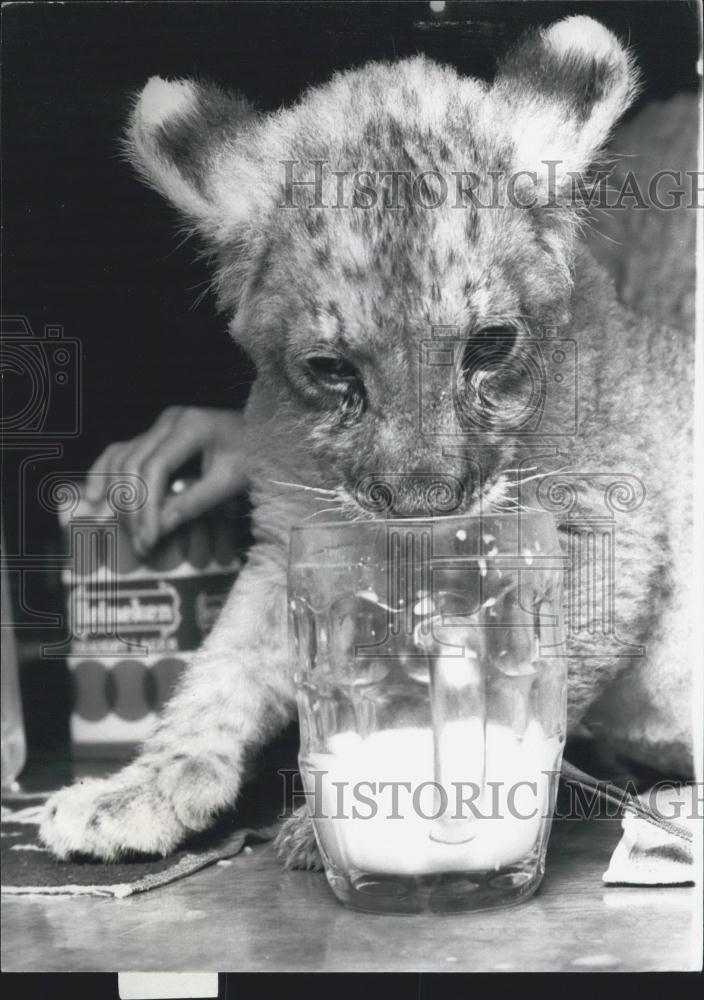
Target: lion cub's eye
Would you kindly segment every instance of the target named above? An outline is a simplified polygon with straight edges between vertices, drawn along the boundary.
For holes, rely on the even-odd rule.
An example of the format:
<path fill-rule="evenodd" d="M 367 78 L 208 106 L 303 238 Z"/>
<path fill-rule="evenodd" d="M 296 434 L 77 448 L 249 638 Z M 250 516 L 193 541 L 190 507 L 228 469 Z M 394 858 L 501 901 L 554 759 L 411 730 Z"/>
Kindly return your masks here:
<path fill-rule="evenodd" d="M 306 358 L 306 365 L 309 372 L 315 379 L 330 386 L 341 385 L 347 385 L 353 382 L 361 382 L 361 377 L 354 365 L 342 358 L 335 356 L 317 355 Z"/>
<path fill-rule="evenodd" d="M 322 394 L 323 399 L 334 403 L 335 408 L 345 422 L 353 422 L 364 412 L 367 402 L 366 392 L 361 374 L 352 363 L 337 355 L 309 355 L 304 362 L 307 375 L 308 391 L 314 390 L 314 396 L 319 400 Z"/>

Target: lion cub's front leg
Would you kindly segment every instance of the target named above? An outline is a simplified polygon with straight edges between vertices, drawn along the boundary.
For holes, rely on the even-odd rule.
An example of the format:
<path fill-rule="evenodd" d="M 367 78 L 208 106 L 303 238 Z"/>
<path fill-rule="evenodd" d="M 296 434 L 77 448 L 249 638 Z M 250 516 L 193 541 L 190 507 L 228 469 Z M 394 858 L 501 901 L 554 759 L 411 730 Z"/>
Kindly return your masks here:
<path fill-rule="evenodd" d="M 285 568 L 263 548 L 255 548 L 208 640 L 189 665 L 180 686 L 138 758 L 113 777 L 79 782 L 55 794 L 48 802 L 40 836 L 59 858 L 80 853 L 111 861 L 133 851 L 166 855 L 190 834 L 205 829 L 219 810 L 237 800 L 247 751 L 260 745 L 290 717 L 293 706 L 293 689 L 286 652 Z"/>

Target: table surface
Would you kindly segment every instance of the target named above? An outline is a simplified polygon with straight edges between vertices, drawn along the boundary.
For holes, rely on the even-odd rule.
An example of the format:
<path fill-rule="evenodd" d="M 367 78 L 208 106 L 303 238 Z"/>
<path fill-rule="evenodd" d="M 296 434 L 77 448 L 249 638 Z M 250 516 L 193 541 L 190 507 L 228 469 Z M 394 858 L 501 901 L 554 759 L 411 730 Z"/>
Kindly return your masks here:
<path fill-rule="evenodd" d="M 473 971 L 625 971 L 688 970 L 701 968 L 701 905 L 696 887 L 608 887 L 601 880 L 621 831 L 618 819 L 556 820 L 550 840 L 545 880 L 534 898 L 513 907 L 490 912 L 449 915 L 369 915 L 345 909 L 333 896 L 322 874 L 283 870 L 269 843 L 164 887 L 120 900 L 100 897 L 5 896 L 2 905 L 3 971 Z"/>

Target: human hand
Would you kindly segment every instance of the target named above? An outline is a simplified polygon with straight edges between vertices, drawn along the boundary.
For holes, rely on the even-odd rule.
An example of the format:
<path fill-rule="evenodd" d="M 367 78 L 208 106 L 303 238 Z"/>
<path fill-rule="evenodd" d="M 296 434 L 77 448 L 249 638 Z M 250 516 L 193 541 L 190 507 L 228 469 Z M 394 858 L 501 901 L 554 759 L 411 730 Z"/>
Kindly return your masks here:
<path fill-rule="evenodd" d="M 140 509 L 125 519 L 136 551 L 142 556 L 151 549 L 159 539 L 180 525 L 197 517 L 243 490 L 247 483 L 244 418 L 242 413 L 217 409 L 189 407 L 170 407 L 163 412 L 149 430 L 129 441 L 109 445 L 89 470 L 85 498 L 92 503 L 99 502 L 104 494 L 105 479 L 130 473 L 139 475 L 146 485 L 147 499 Z M 171 494 L 168 489 L 172 475 L 188 461 L 201 456 L 201 476 L 178 494 Z"/>

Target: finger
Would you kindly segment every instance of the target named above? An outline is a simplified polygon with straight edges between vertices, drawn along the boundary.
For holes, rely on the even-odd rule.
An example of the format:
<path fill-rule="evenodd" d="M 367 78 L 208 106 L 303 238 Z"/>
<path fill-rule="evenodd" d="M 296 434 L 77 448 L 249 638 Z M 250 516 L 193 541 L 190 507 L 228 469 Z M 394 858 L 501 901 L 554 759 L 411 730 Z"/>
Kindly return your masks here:
<path fill-rule="evenodd" d="M 156 517 L 163 498 L 158 492 L 150 488 L 146 474 L 153 462 L 157 462 L 166 442 L 173 436 L 176 441 L 177 423 L 160 418 L 147 433 L 135 441 L 135 446 L 128 457 L 124 471 L 139 477 L 143 486 L 146 497 L 145 503 L 138 509 L 130 520 L 130 531 L 135 539 L 143 533 L 144 526 L 152 516 Z"/>
<path fill-rule="evenodd" d="M 86 476 L 85 491 L 85 498 L 92 503 L 97 503 L 104 499 L 109 481 L 115 476 L 115 470 L 123 467 L 125 457 L 129 450 L 130 442 L 114 442 L 105 449 L 89 470 Z"/>
<path fill-rule="evenodd" d="M 104 478 L 108 472 L 113 455 L 116 449 L 123 446 L 123 443 L 117 443 L 113 442 L 104 449 L 88 470 L 86 475 L 85 496 L 88 501 L 94 503 L 98 502 L 101 498 L 103 493 Z"/>
<path fill-rule="evenodd" d="M 244 478 L 238 470 L 232 471 L 226 468 L 213 468 L 207 475 L 190 486 L 180 495 L 167 498 L 161 514 L 160 529 L 164 535 L 180 525 L 201 515 L 236 494 L 242 485 Z"/>
<path fill-rule="evenodd" d="M 171 407 L 163 411 L 157 419 L 146 432 L 131 440 L 121 454 L 116 454 L 109 471 L 113 479 L 131 476 L 137 477 L 144 488 L 145 501 L 142 506 L 122 519 L 131 536 L 135 548 L 141 555 L 145 551 L 141 543 L 142 526 L 151 509 L 156 506 L 155 517 L 162 498 L 151 495 L 141 470 L 173 432 L 183 408 Z"/>
<path fill-rule="evenodd" d="M 141 435 L 129 441 L 116 444 L 107 449 L 105 461 L 98 470 L 93 472 L 91 480 L 95 492 L 99 494 L 100 498 L 106 498 L 111 487 L 120 482 L 129 481 L 129 477 L 138 477 L 135 461 L 133 456 L 142 444 L 145 435 Z M 136 512 L 130 511 L 121 513 L 120 518 L 121 527 L 127 530 L 130 536 L 134 538 Z"/>
<path fill-rule="evenodd" d="M 148 502 L 142 510 L 138 528 L 138 537 L 145 550 L 152 548 L 162 533 L 161 518 L 169 477 L 190 458 L 202 452 L 204 444 L 204 429 L 197 423 L 180 425 L 149 457 L 139 470 L 147 489 Z"/>

